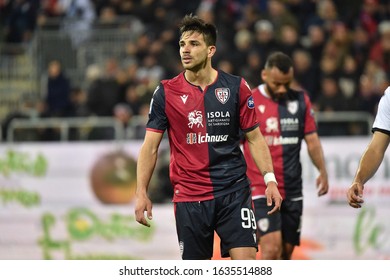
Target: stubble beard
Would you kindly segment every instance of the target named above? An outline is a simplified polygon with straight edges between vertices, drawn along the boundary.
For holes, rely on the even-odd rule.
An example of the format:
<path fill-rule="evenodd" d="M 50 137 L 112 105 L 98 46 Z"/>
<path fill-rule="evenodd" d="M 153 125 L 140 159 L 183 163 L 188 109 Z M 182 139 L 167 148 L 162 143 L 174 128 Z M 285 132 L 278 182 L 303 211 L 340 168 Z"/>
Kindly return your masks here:
<path fill-rule="evenodd" d="M 276 102 L 278 102 L 285 98 L 285 95 L 287 94 L 278 94 L 273 91 L 270 86 L 266 83 L 266 87 L 269 95 L 270 95 L 271 99 L 275 101 Z"/>
<path fill-rule="evenodd" d="M 192 72 L 198 72 L 206 67 L 207 63 L 207 59 L 204 59 L 204 60 L 196 64 L 192 65 L 185 65 L 183 64 L 184 69 Z"/>

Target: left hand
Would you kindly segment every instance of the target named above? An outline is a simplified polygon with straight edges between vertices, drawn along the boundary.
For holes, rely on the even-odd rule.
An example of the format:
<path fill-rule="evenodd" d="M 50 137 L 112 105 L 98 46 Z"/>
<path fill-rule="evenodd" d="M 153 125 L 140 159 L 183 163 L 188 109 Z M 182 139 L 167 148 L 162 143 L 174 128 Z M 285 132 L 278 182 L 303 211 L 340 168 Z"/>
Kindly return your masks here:
<path fill-rule="evenodd" d="M 267 201 L 267 205 L 271 207 L 274 202 L 274 206 L 273 209 L 266 213 L 269 215 L 275 212 L 280 210 L 281 205 L 282 201 L 282 197 L 280 194 L 276 183 L 271 181 L 271 182 L 268 183 L 267 186 L 265 193 Z"/>

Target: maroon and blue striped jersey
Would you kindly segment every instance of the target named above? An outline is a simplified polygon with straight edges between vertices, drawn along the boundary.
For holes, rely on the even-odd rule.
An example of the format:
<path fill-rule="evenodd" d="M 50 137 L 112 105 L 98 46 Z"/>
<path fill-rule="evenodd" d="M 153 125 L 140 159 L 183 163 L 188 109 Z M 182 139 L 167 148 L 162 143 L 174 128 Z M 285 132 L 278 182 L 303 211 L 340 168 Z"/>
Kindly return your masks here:
<path fill-rule="evenodd" d="M 317 128 L 309 96 L 304 92 L 290 89 L 282 100 L 275 101 L 266 95 L 265 90 L 265 85 L 261 85 L 252 90 L 258 120 L 260 124 L 260 129 L 270 149 L 275 174 L 278 184 L 279 191 L 283 198 L 293 199 L 302 197 L 302 169 L 300 161 L 300 153 L 302 141 L 305 135 L 311 133 L 316 132 Z M 252 192 L 252 196 L 254 199 L 265 196 L 266 185 L 250 154 L 248 143 L 244 141 L 244 152 L 248 166 L 247 174 L 251 182 Z"/>
<path fill-rule="evenodd" d="M 185 78 L 183 72 L 172 79 L 162 81 L 155 91 L 152 98 L 147 126 L 147 130 L 163 133 L 167 130 L 170 148 L 170 179 L 174 189 L 173 202 L 202 201 L 212 199 L 235 191 L 250 184 L 246 174 L 246 162 L 240 147 L 240 131 L 249 131 L 258 127 L 251 90 L 243 78 L 219 71 L 217 79 L 203 90 L 199 87 L 188 82 Z"/>

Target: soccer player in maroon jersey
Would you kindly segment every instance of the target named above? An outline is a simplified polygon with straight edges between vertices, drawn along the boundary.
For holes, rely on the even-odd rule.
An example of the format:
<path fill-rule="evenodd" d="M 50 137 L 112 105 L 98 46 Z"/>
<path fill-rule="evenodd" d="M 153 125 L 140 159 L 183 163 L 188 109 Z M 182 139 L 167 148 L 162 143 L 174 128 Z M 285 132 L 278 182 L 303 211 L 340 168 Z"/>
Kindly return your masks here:
<path fill-rule="evenodd" d="M 148 219 L 152 219 L 152 203 L 147 194 L 148 187 L 157 159 L 158 149 L 164 133 L 167 129 L 170 148 L 170 177 L 174 190 L 173 198 L 178 239 L 182 259 L 211 259 L 213 252 L 214 231 L 218 234 L 221 240 L 221 256 L 236 259 L 255 259 L 257 248 L 256 223 L 253 211 L 250 187 L 246 172 L 246 163 L 240 148 L 241 132 L 245 132 L 254 160 L 268 182 L 266 194 L 271 213 L 278 211 L 282 201 L 273 172 L 272 161 L 269 150 L 258 127 L 251 91 L 243 78 L 218 71 L 212 67 L 211 60 L 216 51 L 217 30 L 213 24 L 207 23 L 196 16 L 186 15 L 180 25 L 181 38 L 179 42 L 181 61 L 185 70 L 172 79 L 162 81 L 153 94 L 144 141 L 139 154 L 137 169 L 137 186 L 135 208 L 136 221 L 146 226 L 150 226 L 145 216 L 145 212 Z M 260 174 L 257 181 L 264 180 Z"/>
<path fill-rule="evenodd" d="M 251 181 L 252 195 L 254 201 L 256 218 L 260 240 L 261 255 L 263 259 L 290 259 L 295 246 L 300 245 L 300 237 L 303 206 L 302 185 L 302 170 L 300 160 L 300 154 L 302 139 L 306 142 L 309 155 L 313 163 L 320 172 L 316 182 L 319 196 L 326 194 L 328 190 L 328 177 L 324 159 L 323 150 L 317 132 L 316 124 L 308 95 L 302 91 L 293 90 L 290 86 L 293 80 L 293 62 L 288 56 L 281 52 L 274 52 L 267 58 L 265 67 L 260 74 L 264 83 L 252 90 L 257 116 L 260 123 L 260 129 L 270 149 L 279 190 L 283 198 L 283 203 L 280 210 L 272 215 L 266 214 L 270 209 L 266 202 L 265 194 L 266 185 L 258 178 L 260 174 L 252 158 L 248 141 L 244 141 L 243 149 L 248 165 L 248 176 Z"/>

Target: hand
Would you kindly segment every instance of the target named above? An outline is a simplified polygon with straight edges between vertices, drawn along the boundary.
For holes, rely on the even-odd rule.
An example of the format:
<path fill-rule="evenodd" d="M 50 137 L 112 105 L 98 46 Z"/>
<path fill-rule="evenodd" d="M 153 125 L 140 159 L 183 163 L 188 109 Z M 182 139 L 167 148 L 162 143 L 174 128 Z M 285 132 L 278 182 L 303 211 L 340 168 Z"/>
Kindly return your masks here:
<path fill-rule="evenodd" d="M 150 223 L 146 220 L 144 212 L 146 211 L 147 213 L 147 218 L 152 221 L 152 203 L 150 199 L 149 199 L 147 195 L 142 195 L 138 197 L 136 197 L 135 209 L 135 213 L 136 221 L 141 224 L 145 226 L 150 227 Z"/>
<path fill-rule="evenodd" d="M 275 212 L 280 210 L 281 205 L 282 201 L 282 198 L 277 187 L 277 185 L 276 183 L 271 181 L 267 185 L 266 191 L 265 192 L 267 201 L 267 205 L 271 207 L 274 202 L 274 206 L 272 210 L 266 213 L 269 215 Z"/>
<path fill-rule="evenodd" d="M 364 203 L 363 196 L 363 191 L 364 187 L 363 184 L 362 184 L 358 182 L 354 182 L 350 187 L 347 192 L 347 199 L 350 206 L 354 208 L 360 208 L 362 207 L 362 203 Z"/>
<path fill-rule="evenodd" d="M 329 186 L 328 183 L 328 179 L 327 174 L 321 174 L 317 177 L 316 181 L 317 191 L 318 196 L 321 196 L 327 194 Z"/>

